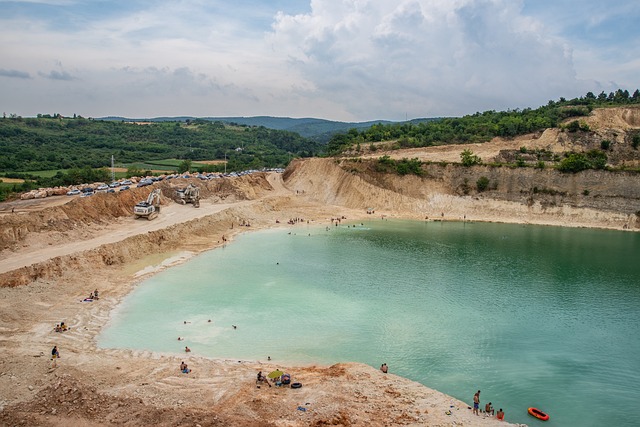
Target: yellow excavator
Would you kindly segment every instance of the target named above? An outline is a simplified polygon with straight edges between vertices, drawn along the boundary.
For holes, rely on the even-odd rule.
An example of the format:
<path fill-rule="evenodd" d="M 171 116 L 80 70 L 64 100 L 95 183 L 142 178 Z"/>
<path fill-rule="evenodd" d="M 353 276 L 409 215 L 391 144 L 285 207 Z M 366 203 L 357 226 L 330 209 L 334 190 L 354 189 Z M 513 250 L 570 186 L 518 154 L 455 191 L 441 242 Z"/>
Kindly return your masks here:
<path fill-rule="evenodd" d="M 192 203 L 194 207 L 199 208 L 200 204 L 200 199 L 199 188 L 193 184 L 189 184 L 186 188 L 177 190 L 177 198 L 181 204 Z"/>
<path fill-rule="evenodd" d="M 146 201 L 142 201 L 138 203 L 134 206 L 134 215 L 136 219 L 141 218 L 147 218 L 147 220 L 151 220 L 157 217 L 160 211 L 160 202 L 161 190 L 158 188 L 152 191 L 147 198 Z"/>

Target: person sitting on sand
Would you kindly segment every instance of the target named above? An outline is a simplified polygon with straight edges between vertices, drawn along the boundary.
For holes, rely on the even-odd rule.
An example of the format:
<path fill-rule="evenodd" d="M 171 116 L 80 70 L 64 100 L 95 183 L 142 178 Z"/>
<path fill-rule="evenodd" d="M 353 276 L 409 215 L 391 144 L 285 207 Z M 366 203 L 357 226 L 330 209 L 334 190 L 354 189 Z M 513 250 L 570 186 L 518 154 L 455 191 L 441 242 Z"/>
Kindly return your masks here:
<path fill-rule="evenodd" d="M 386 363 L 383 363 L 380 368 L 381 371 L 386 374 L 388 371 L 388 367 Z"/>
<path fill-rule="evenodd" d="M 96 289 L 93 294 L 94 295 L 94 299 L 97 299 L 95 300 L 99 299 L 99 295 L 98 297 L 99 294 L 97 289 Z"/>
<path fill-rule="evenodd" d="M 502 408 L 500 408 L 496 415 L 496 418 L 499 420 L 504 420 L 504 413 Z"/>
<path fill-rule="evenodd" d="M 272 387 L 267 378 L 267 377 L 262 374 L 262 371 L 259 371 L 257 375 L 257 378 L 256 383 L 262 383 L 260 382 L 268 383 L 266 384 L 270 387 Z"/>
<path fill-rule="evenodd" d="M 495 411 L 493 407 L 491 402 L 490 402 L 485 405 L 485 413 L 493 415 L 495 415 Z"/>
<path fill-rule="evenodd" d="M 61 331 L 67 331 L 68 328 L 63 321 L 62 323 L 61 321 L 60 326 Z"/>
<path fill-rule="evenodd" d="M 62 329 L 59 324 L 56 324 L 55 328 L 54 329 L 55 332 L 62 332 Z"/>
<path fill-rule="evenodd" d="M 185 352 L 191 352 L 191 349 L 187 346 L 185 346 Z"/>
<path fill-rule="evenodd" d="M 182 361 L 180 365 L 180 371 L 187 374 L 191 372 L 191 369 L 189 369 L 187 364 Z"/>

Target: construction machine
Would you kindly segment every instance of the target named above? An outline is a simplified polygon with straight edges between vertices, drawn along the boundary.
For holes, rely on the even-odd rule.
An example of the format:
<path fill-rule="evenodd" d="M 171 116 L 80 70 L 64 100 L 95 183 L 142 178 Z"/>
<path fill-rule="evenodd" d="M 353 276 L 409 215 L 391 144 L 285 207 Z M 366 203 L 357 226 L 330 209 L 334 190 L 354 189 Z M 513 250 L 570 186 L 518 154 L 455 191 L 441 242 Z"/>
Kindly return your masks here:
<path fill-rule="evenodd" d="M 199 208 L 200 204 L 200 200 L 199 189 L 195 184 L 189 184 L 186 188 L 177 190 L 177 195 L 178 199 L 181 204 L 192 203 L 194 207 Z"/>
<path fill-rule="evenodd" d="M 142 217 L 147 218 L 149 221 L 157 217 L 160 211 L 160 202 L 161 190 L 158 188 L 150 192 L 146 200 L 138 203 L 134 206 L 134 214 L 136 219 Z"/>

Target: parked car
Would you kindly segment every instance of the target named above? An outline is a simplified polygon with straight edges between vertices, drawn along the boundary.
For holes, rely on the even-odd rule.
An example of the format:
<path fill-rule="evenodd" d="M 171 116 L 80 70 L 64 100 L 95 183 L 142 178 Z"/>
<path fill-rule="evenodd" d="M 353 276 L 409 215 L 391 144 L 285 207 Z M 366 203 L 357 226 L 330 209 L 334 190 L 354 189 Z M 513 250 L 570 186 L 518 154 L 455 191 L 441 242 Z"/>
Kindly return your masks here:
<path fill-rule="evenodd" d="M 120 184 L 119 182 L 113 182 L 109 184 L 110 189 L 111 188 L 115 188 L 121 185 Z"/>
<path fill-rule="evenodd" d="M 107 191 L 109 188 L 109 186 L 105 184 L 101 185 L 96 188 L 96 191 L 102 191 L 100 192 Z"/>
<path fill-rule="evenodd" d="M 81 191 L 77 189 L 73 189 L 65 193 L 69 196 L 71 196 L 81 194 Z"/>
<path fill-rule="evenodd" d="M 128 190 L 131 188 L 127 185 L 123 185 L 125 186 L 120 187 L 119 191 L 123 191 Z"/>
<path fill-rule="evenodd" d="M 132 185 L 132 181 L 128 179 L 124 180 L 119 184 L 122 185 Z"/>

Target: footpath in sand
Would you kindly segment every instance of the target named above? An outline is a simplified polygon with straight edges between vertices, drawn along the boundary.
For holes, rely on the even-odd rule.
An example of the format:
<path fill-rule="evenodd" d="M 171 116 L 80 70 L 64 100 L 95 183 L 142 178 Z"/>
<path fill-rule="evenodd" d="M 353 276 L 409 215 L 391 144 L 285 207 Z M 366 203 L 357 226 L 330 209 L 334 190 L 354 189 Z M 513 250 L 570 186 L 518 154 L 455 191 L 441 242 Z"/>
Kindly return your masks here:
<path fill-rule="evenodd" d="M 365 211 L 321 204 L 286 188 L 279 173 L 264 176 L 264 191 L 249 199 L 203 200 L 199 209 L 170 203 L 162 208 L 160 216 L 152 222 L 125 217 L 67 232 L 47 231 L 25 239 L 11 251 L 5 250 L 0 261 L 0 279 L 28 270 L 32 275 L 26 285 L 0 288 L 0 339 L 3 350 L 0 357 L 0 424 L 34 426 L 178 425 L 191 426 L 315 426 L 329 425 L 358 426 L 418 425 L 441 426 L 494 426 L 507 424 L 493 418 L 473 415 L 468 404 L 396 375 L 383 373 L 367 365 L 346 362 L 330 366 L 283 366 L 274 361 L 213 360 L 191 353 L 183 355 L 97 348 L 96 337 L 109 319 L 110 313 L 145 275 L 140 272 L 152 272 L 233 239 L 234 234 L 263 227 L 286 226 L 288 218 L 302 218 L 316 224 L 329 224 L 330 218 L 345 216 L 350 219 L 365 216 Z M 277 368 L 290 373 L 294 382 L 304 384 L 300 389 L 262 386 L 258 388 L 255 381 L 258 370 L 267 373 Z M 101 299 L 88 303 L 80 301 L 96 288 L 100 290 Z M 51 347 L 58 345 L 61 357 L 53 368 L 50 358 Z M 52 328 L 62 320 L 72 329 L 57 334 Z M 179 373 L 180 361 L 185 361 L 193 371 L 189 374 Z M 469 401 L 478 386 L 470 384 Z M 244 221 L 250 222 L 251 227 L 239 226 Z"/>

